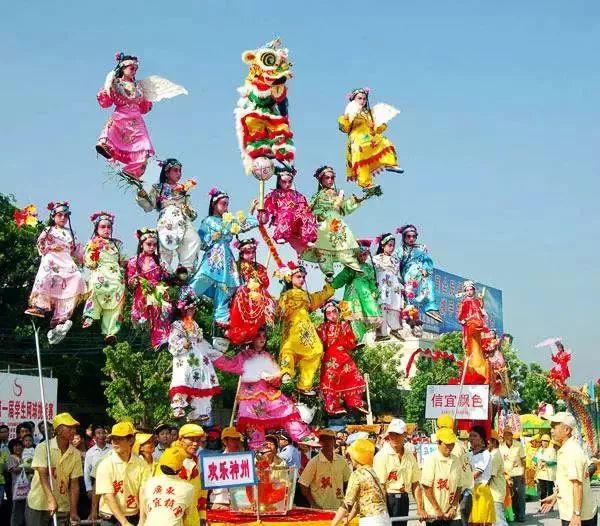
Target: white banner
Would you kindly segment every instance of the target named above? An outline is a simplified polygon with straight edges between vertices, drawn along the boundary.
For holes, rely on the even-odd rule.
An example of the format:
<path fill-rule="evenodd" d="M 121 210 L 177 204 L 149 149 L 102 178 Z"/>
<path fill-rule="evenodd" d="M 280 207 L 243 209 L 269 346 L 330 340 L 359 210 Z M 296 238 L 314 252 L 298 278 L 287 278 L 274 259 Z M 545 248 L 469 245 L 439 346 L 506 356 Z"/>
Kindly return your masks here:
<path fill-rule="evenodd" d="M 225 454 L 221 453 L 203 452 L 199 456 L 201 464 L 202 484 L 205 489 L 213 489 L 240 486 L 254 485 L 257 483 L 256 478 L 254 462 L 254 453 L 251 451 Z"/>
<path fill-rule="evenodd" d="M 15 437 L 15 427 L 24 421 L 33 421 L 36 426 L 43 420 L 42 404 L 38 377 L 8 373 L 0 373 L 0 423 L 8 425 L 10 429 L 10 437 Z M 52 420 L 56 414 L 57 402 L 57 391 L 58 381 L 54 378 L 43 378 L 46 403 L 46 415 L 48 420 Z"/>
<path fill-rule="evenodd" d="M 429 419 L 434 419 L 444 413 L 449 414 L 457 419 L 472 420 L 488 420 L 489 385 L 463 385 L 462 388 L 458 385 L 428 385 L 427 389 L 425 417 Z"/>

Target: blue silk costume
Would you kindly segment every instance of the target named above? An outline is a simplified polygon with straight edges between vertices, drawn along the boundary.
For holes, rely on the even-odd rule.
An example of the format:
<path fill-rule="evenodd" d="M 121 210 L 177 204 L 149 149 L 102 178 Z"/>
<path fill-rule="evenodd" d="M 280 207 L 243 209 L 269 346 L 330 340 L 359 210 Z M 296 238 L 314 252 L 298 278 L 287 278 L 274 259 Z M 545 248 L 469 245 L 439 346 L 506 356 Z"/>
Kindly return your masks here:
<path fill-rule="evenodd" d="M 405 296 L 407 305 L 413 305 L 419 308 L 423 312 L 438 311 L 439 307 L 438 300 L 436 295 L 433 277 L 434 264 L 425 245 L 417 244 L 410 246 L 404 243 L 402 249 L 397 249 L 396 253 L 400 260 L 400 268 L 401 278 L 404 285 Z"/>

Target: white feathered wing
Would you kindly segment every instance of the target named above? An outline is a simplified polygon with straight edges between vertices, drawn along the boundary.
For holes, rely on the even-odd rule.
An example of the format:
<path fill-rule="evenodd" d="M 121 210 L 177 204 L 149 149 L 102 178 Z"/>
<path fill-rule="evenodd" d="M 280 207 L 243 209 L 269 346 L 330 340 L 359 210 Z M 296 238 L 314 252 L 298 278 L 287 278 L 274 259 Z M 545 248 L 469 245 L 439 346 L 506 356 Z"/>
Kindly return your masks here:
<path fill-rule="evenodd" d="M 388 122 L 400 113 L 401 111 L 388 104 L 384 103 L 376 103 L 371 109 L 372 114 L 375 126 L 377 127 Z"/>
<path fill-rule="evenodd" d="M 152 75 L 140 81 L 140 82 L 145 98 L 151 102 L 158 102 L 164 99 L 169 99 L 183 94 L 187 95 L 188 91 L 184 87 L 174 83 L 169 80 L 156 75 Z"/>

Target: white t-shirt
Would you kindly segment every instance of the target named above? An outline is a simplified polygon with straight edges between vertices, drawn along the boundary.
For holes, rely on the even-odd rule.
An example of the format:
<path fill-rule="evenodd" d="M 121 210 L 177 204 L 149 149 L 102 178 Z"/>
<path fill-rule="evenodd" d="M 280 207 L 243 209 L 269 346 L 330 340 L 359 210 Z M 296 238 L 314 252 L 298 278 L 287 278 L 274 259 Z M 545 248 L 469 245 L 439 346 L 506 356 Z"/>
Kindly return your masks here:
<path fill-rule="evenodd" d="M 486 449 L 485 449 L 476 454 L 472 452 L 469 453 L 471 467 L 473 471 L 480 471 L 483 473 L 475 480 L 475 484 L 488 484 L 492 475 L 491 453 Z"/>

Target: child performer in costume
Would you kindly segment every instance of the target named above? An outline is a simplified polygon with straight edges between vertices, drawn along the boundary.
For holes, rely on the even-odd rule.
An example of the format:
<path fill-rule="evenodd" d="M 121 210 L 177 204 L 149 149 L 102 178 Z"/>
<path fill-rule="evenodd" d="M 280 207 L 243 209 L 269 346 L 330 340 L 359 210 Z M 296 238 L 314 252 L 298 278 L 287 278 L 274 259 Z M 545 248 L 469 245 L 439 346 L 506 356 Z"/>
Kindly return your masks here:
<path fill-rule="evenodd" d="M 198 215 L 191 206 L 189 192 L 197 183 L 192 179 L 180 184 L 182 173 L 182 165 L 177 159 L 170 158 L 159 162 L 161 169 L 158 184 L 154 184 L 148 194 L 143 188 L 138 192 L 137 202 L 147 213 L 156 209 L 159 213 L 157 227 L 161 258 L 170 272 L 174 272 L 173 264 L 174 256 L 177 255 L 178 263 L 178 273 L 191 274 L 194 270 L 200 246 L 200 239 L 192 224 Z"/>
<path fill-rule="evenodd" d="M 120 254 L 121 242 L 113 237 L 114 215 L 108 212 L 99 212 L 92 215 L 90 219 L 94 225 L 93 236 L 86 245 L 84 257 L 84 264 L 91 272 L 89 281 L 90 293 L 84 307 L 82 328 L 89 328 L 95 320 L 101 320 L 101 329 L 107 344 L 116 343 L 116 335 L 120 329 L 125 296 L 125 286 L 123 272 L 120 263 Z"/>
<path fill-rule="evenodd" d="M 157 350 L 168 343 L 168 339 L 172 316 L 172 305 L 165 280 L 169 279 L 169 275 L 161 265 L 158 250 L 158 232 L 153 229 L 146 228 L 137 231 L 138 244 L 137 255 L 129 259 L 127 266 L 127 285 L 133 289 L 133 301 L 131 311 L 132 323 L 140 326 L 148 324 L 151 346 Z"/>
<path fill-rule="evenodd" d="M 463 287 L 463 298 L 459 306 L 458 321 L 463 327 L 463 344 L 468 362 L 466 362 L 465 384 L 489 384 L 490 377 L 489 372 L 489 363 L 484 354 L 481 341 L 482 333 L 489 332 L 486 323 L 486 314 L 484 310 L 483 298 L 477 295 L 474 281 L 469 280 L 464 282 Z"/>
<path fill-rule="evenodd" d="M 346 413 L 346 409 L 341 405 L 342 400 L 347 409 L 354 409 L 363 413 L 367 413 L 364 407 L 363 396 L 365 389 L 365 382 L 350 354 L 357 348 L 357 342 L 349 322 L 341 319 L 341 308 L 337 301 L 331 299 L 325 303 L 322 309 L 326 320 L 318 327 L 317 332 L 323 344 L 325 350 L 321 372 L 320 387 L 324 401 L 325 409 L 329 415 L 338 415 Z"/>
<path fill-rule="evenodd" d="M 152 102 L 188 93 L 185 89 L 161 77 L 152 76 L 140 81 L 135 79 L 138 68 L 138 59 L 134 56 L 116 53 L 116 67 L 107 74 L 103 88 L 97 95 L 98 104 L 103 108 L 110 108 L 114 103 L 115 109 L 101 133 L 96 146 L 96 151 L 107 159 L 113 159 L 124 165 L 121 173 L 127 181 L 141 187 L 140 181 L 145 171 L 148 159 L 155 153 L 142 115 L 148 113 L 152 108 Z"/>
<path fill-rule="evenodd" d="M 258 226 L 258 222 L 253 216 L 247 217 L 240 211 L 234 216 L 228 211 L 229 195 L 213 187 L 209 193 L 210 197 L 208 215 L 202 221 L 198 232 L 200 236 L 204 253 L 200 264 L 190 284 L 198 295 L 205 295 L 213 299 L 215 323 L 221 327 L 229 327 L 229 301 L 241 283 L 239 274 L 234 256 L 230 246 L 234 235 L 248 231 Z"/>
<path fill-rule="evenodd" d="M 317 239 L 317 224 L 306 199 L 302 194 L 292 188 L 295 174 L 291 169 L 277 172 L 277 187 L 266 196 L 264 207 L 259 216 L 260 222 L 264 224 L 270 221 L 270 225 L 275 227 L 272 236 L 276 243 L 282 244 L 288 242 L 296 252 L 300 256 L 308 246 L 313 246 Z"/>
<path fill-rule="evenodd" d="M 382 312 L 379 303 L 379 291 L 375 271 L 370 252 L 371 240 L 359 240 L 359 250 L 358 259 L 362 272 L 358 272 L 345 266 L 333 279 L 332 286 L 336 289 L 344 287 L 343 300 L 348 304 L 352 314 L 351 326 L 358 342 L 362 343 L 366 333 L 378 327 L 382 321 Z"/>
<path fill-rule="evenodd" d="M 377 273 L 377 278 L 380 295 L 379 301 L 383 311 L 383 322 L 379 329 L 378 339 L 388 339 L 390 333 L 400 340 L 404 339 L 399 332 L 402 326 L 401 316 L 402 314 L 402 286 L 400 282 L 400 261 L 395 252 L 395 237 L 390 233 L 385 233 L 380 236 L 377 247 L 376 254 L 373 258 L 373 262 Z"/>
<path fill-rule="evenodd" d="M 316 394 L 312 388 L 315 375 L 320 365 L 323 352 L 323 347 L 310 317 L 310 312 L 315 310 L 334 294 L 334 290 L 329 283 L 325 283 L 322 291 L 310 294 L 304 289 L 306 274 L 306 270 L 302 267 L 290 262 L 283 275 L 284 289 L 279 299 L 278 306 L 278 314 L 283 322 L 282 344 L 280 350 L 280 365 L 283 375 L 282 380 L 287 383 L 295 374 L 295 366 L 298 365 L 299 375 L 297 386 L 298 391 L 308 395 Z"/>
<path fill-rule="evenodd" d="M 311 198 L 311 208 L 318 222 L 317 240 L 315 245 L 302 253 L 302 260 L 317 263 L 325 275 L 331 277 L 333 273 L 334 263 L 338 262 L 356 271 L 361 273 L 361 266 L 356 257 L 358 246 L 356 239 L 348 226 L 344 221 L 342 217 L 355 211 L 364 198 L 360 199 L 355 196 L 345 199 L 342 191 L 338 192 L 335 187 L 335 173 L 332 167 L 322 166 L 315 172 L 314 176 L 318 181 L 318 192 Z"/>
<path fill-rule="evenodd" d="M 272 325 L 276 303 L 268 292 L 269 280 L 266 267 L 256 261 L 257 242 L 253 237 L 238 242 L 239 257 L 238 266 L 240 276 L 243 283 L 237 290 L 231 304 L 230 315 L 230 326 L 226 333 L 227 338 L 235 345 L 252 342 L 260 329 L 266 324 Z"/>
<path fill-rule="evenodd" d="M 439 311 L 439 306 L 433 279 L 434 264 L 426 246 L 417 242 L 418 233 L 415 225 L 405 225 L 396 230 L 402 235 L 402 250 L 397 252 L 400 259 L 400 270 L 404 288 L 407 305 L 413 305 L 437 322 L 442 321 Z"/>
<path fill-rule="evenodd" d="M 265 441 L 265 433 L 283 428 L 294 441 L 301 444 L 318 445 L 318 440 L 301 418 L 299 413 L 292 401 L 281 392 L 281 372 L 276 362 L 266 348 L 267 334 L 266 328 L 262 326 L 256 333 L 251 344 L 232 358 L 222 357 L 214 361 L 214 365 L 221 370 L 240 375 L 241 384 L 238 396 L 239 405 L 236 428 L 242 432 L 248 431 L 250 435 L 249 448 L 254 449 L 262 448 Z"/>
<path fill-rule="evenodd" d="M 77 249 L 73 232 L 70 221 L 70 210 L 68 202 L 50 202 L 47 207 L 50 212 L 49 223 L 37 239 L 37 248 L 41 258 L 40 266 L 35 279 L 29 300 L 29 308 L 24 312 L 30 316 L 43 317 L 52 312 L 50 324 L 51 328 L 48 334 L 48 339 L 51 344 L 57 343 L 64 338 L 72 325 L 71 317 L 77 304 L 86 292 L 87 288 L 79 268 L 74 259 Z"/>
<path fill-rule="evenodd" d="M 380 104 L 372 109 L 369 104 L 369 88 L 360 88 L 352 91 L 349 95 L 349 101 L 344 114 L 338 119 L 339 129 L 348 135 L 346 160 L 347 164 L 346 172 L 348 180 L 358 182 L 359 186 L 369 193 L 376 193 L 380 190 L 374 183 L 374 175 L 385 169 L 403 174 L 403 170 L 399 167 L 394 147 L 390 141 L 382 135 L 387 127 L 386 122 L 400 112 L 388 105 Z"/>
<path fill-rule="evenodd" d="M 222 353 L 209 344 L 203 337 L 203 333 L 194 318 L 199 299 L 190 287 L 182 287 L 177 306 L 178 319 L 172 323 L 169 339 L 169 352 L 173 355 L 172 378 L 169 391 L 169 395 L 174 416 L 179 418 L 187 415 L 187 420 L 209 421 L 211 413 L 211 397 L 221 392 L 212 361 L 221 357 Z"/>

